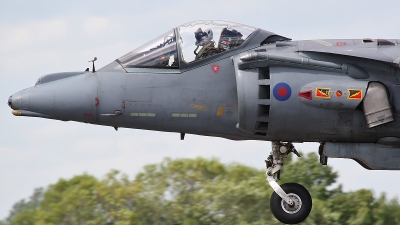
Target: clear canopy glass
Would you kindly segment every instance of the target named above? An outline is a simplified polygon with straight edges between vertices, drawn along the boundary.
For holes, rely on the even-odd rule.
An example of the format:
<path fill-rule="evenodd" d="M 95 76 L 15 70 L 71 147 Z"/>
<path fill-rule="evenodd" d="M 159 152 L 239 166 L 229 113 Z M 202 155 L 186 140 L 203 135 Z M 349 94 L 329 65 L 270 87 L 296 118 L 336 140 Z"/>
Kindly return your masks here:
<path fill-rule="evenodd" d="M 144 68 L 178 68 L 179 66 L 177 52 L 176 38 L 174 30 L 171 30 L 156 38 L 144 45 L 132 51 L 116 60 L 124 67 L 131 68 L 133 67 Z"/>
<path fill-rule="evenodd" d="M 121 57 L 115 60 L 125 68 L 179 68 L 180 60 L 185 63 L 189 63 L 194 61 L 203 59 L 213 55 L 222 53 L 229 50 L 240 46 L 256 28 L 235 23 L 220 21 L 195 21 L 183 25 L 177 28 L 178 36 L 173 29 Z M 181 51 L 181 56 L 178 58 L 178 46 Z M 179 38 L 179 42 L 177 46 L 177 35 Z"/>

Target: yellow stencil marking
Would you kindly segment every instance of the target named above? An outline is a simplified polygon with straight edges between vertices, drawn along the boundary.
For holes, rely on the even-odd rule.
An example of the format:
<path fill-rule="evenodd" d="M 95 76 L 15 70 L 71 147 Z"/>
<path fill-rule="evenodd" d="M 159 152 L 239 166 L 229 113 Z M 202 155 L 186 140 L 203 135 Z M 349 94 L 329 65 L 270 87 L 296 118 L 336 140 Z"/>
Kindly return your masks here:
<path fill-rule="evenodd" d="M 194 104 L 191 104 L 190 107 L 196 109 L 207 111 L 209 110 L 209 108 L 205 106 L 198 105 Z"/>
<path fill-rule="evenodd" d="M 197 114 L 180 113 L 173 113 L 172 116 L 173 117 L 189 118 L 193 118 L 197 117 Z"/>
<path fill-rule="evenodd" d="M 328 42 L 320 40 L 313 40 L 313 41 L 321 44 L 329 47 L 333 45 L 332 44 Z"/>
<path fill-rule="evenodd" d="M 135 117 L 154 117 L 157 115 L 154 113 L 130 113 L 130 116 Z"/>
<path fill-rule="evenodd" d="M 223 110 L 224 112 L 223 107 L 218 107 L 217 112 L 217 116 L 219 116 L 223 115 Z"/>

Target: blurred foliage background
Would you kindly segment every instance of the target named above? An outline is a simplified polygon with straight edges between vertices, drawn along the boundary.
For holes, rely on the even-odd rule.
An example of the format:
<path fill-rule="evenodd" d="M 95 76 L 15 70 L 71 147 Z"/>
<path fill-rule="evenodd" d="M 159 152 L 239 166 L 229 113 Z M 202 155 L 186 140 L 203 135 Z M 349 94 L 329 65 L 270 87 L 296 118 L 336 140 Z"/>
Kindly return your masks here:
<path fill-rule="evenodd" d="M 132 181 L 128 176 L 117 171 L 111 171 L 101 180 L 87 174 L 79 175 L 68 180 L 62 179 L 46 188 L 37 188 L 28 200 L 21 200 L 14 205 L 5 221 L 0 222 L 0 225 L 67 225 L 84 224 L 88 225 L 175 224 L 187 225 L 280 224 L 272 215 L 269 208 L 269 200 L 273 191 L 265 180 L 265 171 L 238 164 L 224 165 L 216 159 L 172 159 L 166 158 L 160 164 L 147 165 Z M 302 184 L 309 190 L 313 198 L 313 208 L 309 218 L 302 224 L 317 225 L 329 224 L 336 225 L 387 225 L 400 224 L 400 206 L 397 199 L 387 199 L 383 193 L 377 199 L 371 190 L 362 189 L 354 192 L 343 192 L 341 186 L 335 183 L 338 174 L 329 166 L 320 166 L 317 154 L 311 153 L 295 160 L 289 157 L 283 169 L 280 183 L 295 182 Z"/>

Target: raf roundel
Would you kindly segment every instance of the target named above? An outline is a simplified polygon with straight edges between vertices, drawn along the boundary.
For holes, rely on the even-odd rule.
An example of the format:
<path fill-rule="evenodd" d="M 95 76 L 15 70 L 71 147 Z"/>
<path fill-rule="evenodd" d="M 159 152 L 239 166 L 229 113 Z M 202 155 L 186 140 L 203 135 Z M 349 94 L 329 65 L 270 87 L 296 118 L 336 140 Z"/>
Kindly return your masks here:
<path fill-rule="evenodd" d="M 275 98 L 279 101 L 285 101 L 289 99 L 291 95 L 291 89 L 289 85 L 285 83 L 280 83 L 276 84 L 273 90 L 273 94 Z"/>

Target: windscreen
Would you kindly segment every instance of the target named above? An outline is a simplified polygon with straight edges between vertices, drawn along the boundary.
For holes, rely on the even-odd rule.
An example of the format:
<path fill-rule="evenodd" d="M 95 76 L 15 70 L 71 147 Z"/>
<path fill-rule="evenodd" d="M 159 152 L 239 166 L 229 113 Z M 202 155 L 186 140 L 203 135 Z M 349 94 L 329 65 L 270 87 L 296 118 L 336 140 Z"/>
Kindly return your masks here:
<path fill-rule="evenodd" d="M 179 68 L 177 52 L 176 38 L 174 30 L 172 30 L 156 38 L 144 45 L 132 51 L 116 60 L 119 63 L 124 67 L 129 68 L 135 68 L 133 67 L 142 68 Z"/>

